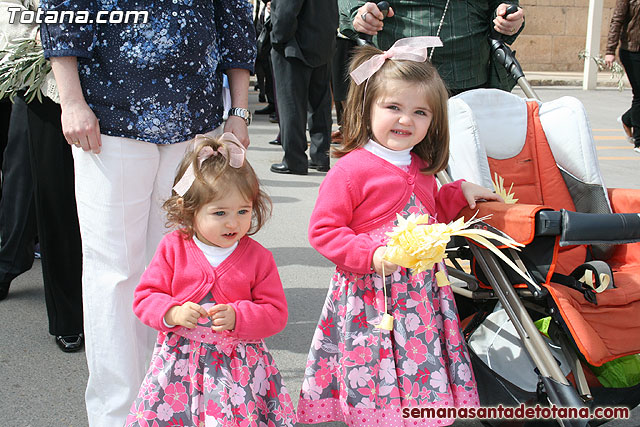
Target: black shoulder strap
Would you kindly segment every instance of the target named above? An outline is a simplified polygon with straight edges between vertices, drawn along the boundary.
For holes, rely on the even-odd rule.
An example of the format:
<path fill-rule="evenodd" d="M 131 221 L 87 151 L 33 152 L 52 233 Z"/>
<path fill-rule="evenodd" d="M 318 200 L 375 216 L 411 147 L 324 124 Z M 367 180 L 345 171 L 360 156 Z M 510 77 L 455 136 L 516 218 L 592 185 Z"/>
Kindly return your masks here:
<path fill-rule="evenodd" d="M 579 266 L 569 275 L 554 273 L 551 279 L 552 282 L 561 284 L 582 292 L 586 300 L 597 306 L 597 294 L 614 287 L 613 274 L 611 268 L 606 262 L 598 260 L 593 260 L 585 263 Z"/>

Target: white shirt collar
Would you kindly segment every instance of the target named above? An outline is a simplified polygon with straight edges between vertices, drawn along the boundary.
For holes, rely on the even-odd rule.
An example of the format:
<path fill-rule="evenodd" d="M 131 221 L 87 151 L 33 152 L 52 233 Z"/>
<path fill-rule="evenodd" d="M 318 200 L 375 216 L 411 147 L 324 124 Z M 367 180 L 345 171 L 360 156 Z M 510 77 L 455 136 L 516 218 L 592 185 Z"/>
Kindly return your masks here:
<path fill-rule="evenodd" d="M 370 139 L 364 147 L 364 149 L 393 164 L 398 167 L 402 167 L 409 166 L 411 162 L 411 148 L 404 150 L 397 151 L 389 149 L 374 141 Z"/>
<path fill-rule="evenodd" d="M 228 248 L 219 247 L 206 244 L 201 241 L 194 235 L 193 239 L 197 247 L 202 251 L 209 262 L 214 268 L 221 264 L 235 249 L 238 245 L 238 242 Z"/>

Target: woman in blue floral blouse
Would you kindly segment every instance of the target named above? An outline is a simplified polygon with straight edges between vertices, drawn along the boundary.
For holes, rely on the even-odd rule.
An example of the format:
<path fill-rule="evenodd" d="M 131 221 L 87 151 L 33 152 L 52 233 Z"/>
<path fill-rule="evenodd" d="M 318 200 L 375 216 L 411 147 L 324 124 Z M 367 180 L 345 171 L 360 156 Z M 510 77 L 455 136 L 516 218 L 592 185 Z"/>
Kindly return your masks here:
<path fill-rule="evenodd" d="M 60 92 L 63 130 L 68 143 L 73 145 L 77 202 L 83 245 L 83 297 L 87 360 L 90 374 L 86 394 L 89 425 L 111 427 L 123 424 L 143 378 L 151 352 L 155 333 L 136 319 L 132 311 L 133 291 L 165 230 L 159 204 L 170 195 L 175 170 L 189 143 L 197 134 L 222 132 L 223 105 L 221 96 L 223 73 L 229 77 L 233 107 L 247 109 L 249 77 L 255 58 L 255 41 L 251 5 L 245 0 L 43 0 L 41 6 L 47 14 L 73 10 L 77 16 L 88 13 L 92 21 L 100 11 L 148 11 L 147 23 L 111 24 L 74 23 L 42 24 L 41 35 L 46 57 L 50 58 Z M 224 130 L 235 134 L 246 146 L 249 142 L 247 124 L 242 117 L 231 115 L 224 126 Z"/>

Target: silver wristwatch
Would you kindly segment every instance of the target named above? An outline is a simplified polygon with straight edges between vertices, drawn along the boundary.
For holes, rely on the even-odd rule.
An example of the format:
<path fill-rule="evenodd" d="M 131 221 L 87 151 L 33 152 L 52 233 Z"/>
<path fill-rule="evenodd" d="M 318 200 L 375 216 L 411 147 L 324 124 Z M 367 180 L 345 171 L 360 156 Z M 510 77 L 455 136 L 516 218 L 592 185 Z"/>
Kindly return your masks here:
<path fill-rule="evenodd" d="M 243 118 L 245 121 L 247 126 L 249 126 L 251 122 L 251 114 L 249 110 L 244 108 L 234 107 L 229 110 L 228 115 L 229 116 L 235 116 Z"/>

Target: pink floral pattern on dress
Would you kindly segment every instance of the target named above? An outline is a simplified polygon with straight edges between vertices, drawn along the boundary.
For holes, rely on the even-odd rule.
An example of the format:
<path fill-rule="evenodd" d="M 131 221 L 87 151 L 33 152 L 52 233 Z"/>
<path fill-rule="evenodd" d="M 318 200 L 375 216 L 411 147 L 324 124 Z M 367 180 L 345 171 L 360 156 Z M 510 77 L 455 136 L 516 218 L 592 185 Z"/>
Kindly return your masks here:
<path fill-rule="evenodd" d="M 262 341 L 246 342 L 222 338 L 215 344 L 199 341 L 197 330 L 187 330 L 183 328 L 176 333 L 159 332 L 151 363 L 138 395 L 125 422 L 125 426 L 156 427 L 182 426 L 189 427 L 227 426 L 232 427 L 294 427 L 296 419 L 293 403 L 272 357 Z M 205 307 L 214 305 L 211 292 L 199 303 Z M 201 319 L 199 326 L 210 333 L 210 320 Z"/>
<path fill-rule="evenodd" d="M 352 426 L 450 425 L 455 420 L 402 419 L 402 409 L 416 407 L 467 407 L 479 405 L 477 390 L 466 345 L 460 331 L 459 321 L 451 287 L 437 287 L 433 270 L 415 275 L 410 269 L 400 268 L 387 279 L 388 312 L 394 317 L 394 328 L 391 332 L 375 328 L 384 311 L 383 280 L 378 274 L 360 275 L 336 268 L 317 328 L 312 341 L 297 411 L 299 423 L 314 423 L 340 420 Z M 413 195 L 401 215 L 406 218 L 410 213 L 422 214 L 427 212 Z M 392 222 L 386 226 L 369 233 L 375 240 L 386 241 L 386 234 L 396 223 Z"/>

